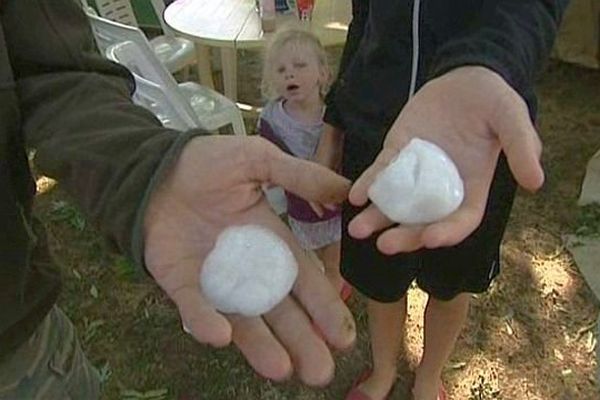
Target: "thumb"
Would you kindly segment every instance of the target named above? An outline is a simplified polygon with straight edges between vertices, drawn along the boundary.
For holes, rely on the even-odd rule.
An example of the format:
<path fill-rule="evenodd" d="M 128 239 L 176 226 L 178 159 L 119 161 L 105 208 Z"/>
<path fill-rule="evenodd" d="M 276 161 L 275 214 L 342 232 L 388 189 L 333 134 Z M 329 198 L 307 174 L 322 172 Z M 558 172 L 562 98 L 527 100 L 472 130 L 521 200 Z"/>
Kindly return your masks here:
<path fill-rule="evenodd" d="M 357 180 L 352 187 L 349 197 L 350 203 L 356 206 L 362 206 L 366 204 L 368 200 L 368 189 L 373 183 L 380 171 L 384 169 L 394 158 L 398 153 L 398 149 L 390 147 L 384 147 L 373 163 Z"/>
<path fill-rule="evenodd" d="M 350 187 L 350 181 L 327 168 L 313 162 L 297 158 L 284 153 L 277 148 L 273 147 L 268 153 L 269 162 L 267 163 L 266 180 L 280 186 L 293 193 L 309 201 L 315 201 L 321 203 L 333 203 L 337 204 L 346 200 Z"/>
<path fill-rule="evenodd" d="M 492 128 L 496 133 L 500 142 L 502 149 L 506 156 L 512 173 L 519 185 L 528 190 L 534 191 L 540 188 L 544 181 L 544 172 L 540 161 L 542 149 L 542 145 L 538 135 L 529 115 L 527 107 L 523 99 L 515 93 L 519 97 L 517 102 L 513 98 L 504 104 L 509 108 L 502 112 L 497 113 L 499 120 L 494 122 Z"/>

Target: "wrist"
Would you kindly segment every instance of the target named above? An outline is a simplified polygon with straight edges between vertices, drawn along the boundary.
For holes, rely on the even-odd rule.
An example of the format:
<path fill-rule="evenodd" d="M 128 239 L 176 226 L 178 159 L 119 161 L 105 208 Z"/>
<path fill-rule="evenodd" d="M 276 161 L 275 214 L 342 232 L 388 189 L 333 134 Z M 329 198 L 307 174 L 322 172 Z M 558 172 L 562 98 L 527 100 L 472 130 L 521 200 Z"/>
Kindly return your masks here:
<path fill-rule="evenodd" d="M 495 87 L 504 89 L 506 88 L 510 89 L 510 87 L 502 76 L 488 67 L 476 65 L 468 65 L 455 68 L 442 75 L 436 79 L 454 79 L 469 83 L 469 85 L 482 85 L 482 89 L 490 87 Z"/>
<path fill-rule="evenodd" d="M 429 83 L 438 83 L 445 86 L 449 86 L 452 90 L 447 93 L 460 93 L 460 99 L 455 99 L 469 103 L 472 110 L 477 110 L 480 115 L 487 115 L 490 119 L 493 116 L 501 116 L 504 109 L 512 103 L 517 102 L 525 104 L 525 102 L 521 95 L 513 89 L 505 79 L 497 72 L 487 67 L 478 65 L 468 65 L 455 68 L 433 80 Z"/>

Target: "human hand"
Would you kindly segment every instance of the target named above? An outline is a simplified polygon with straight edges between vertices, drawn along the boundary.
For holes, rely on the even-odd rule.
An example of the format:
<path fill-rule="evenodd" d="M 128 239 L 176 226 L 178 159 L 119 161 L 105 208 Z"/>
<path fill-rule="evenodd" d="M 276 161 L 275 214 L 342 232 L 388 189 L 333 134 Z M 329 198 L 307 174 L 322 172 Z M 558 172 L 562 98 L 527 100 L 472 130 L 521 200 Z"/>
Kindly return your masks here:
<path fill-rule="evenodd" d="M 343 134 L 341 130 L 329 124 L 324 124 L 323 132 L 313 158 L 313 161 L 334 171 L 339 171 L 341 168 L 341 160 L 343 141 Z M 314 201 L 309 202 L 309 203 L 314 212 L 320 217 L 324 215 L 325 209 L 334 210 L 337 208 L 337 204 L 324 204 Z"/>
<path fill-rule="evenodd" d="M 544 175 L 540 162 L 542 145 L 532 123 L 524 100 L 496 73 L 484 67 L 470 66 L 455 69 L 423 86 L 406 105 L 387 134 L 382 150 L 374 162 L 353 185 L 349 197 L 350 204 L 362 207 L 368 200 L 367 191 L 379 171 L 383 169 L 412 138 L 416 137 L 433 142 L 446 151 L 456 165 L 464 182 L 465 197 L 459 209 L 441 221 L 424 226 L 394 226 L 381 233 L 377 240 L 377 249 L 386 254 L 414 251 L 420 248 L 434 248 L 453 245 L 459 243 L 472 233 L 481 223 L 498 157 L 501 150 L 505 153 L 512 173 L 519 184 L 526 189 L 533 191 L 542 186 Z M 362 240 L 376 232 L 394 225 L 372 203 L 351 221 L 348 228 L 351 236 Z"/>
<path fill-rule="evenodd" d="M 211 136 L 196 138 L 188 142 L 175 166 L 152 196 L 145 217 L 145 259 L 148 270 L 177 306 L 184 325 L 199 342 L 218 347 L 227 345 L 233 341 L 256 371 L 269 379 L 280 380 L 289 376 L 295 368 L 301 380 L 310 385 L 323 385 L 333 377 L 334 363 L 329 349 L 312 325 L 313 319 L 333 347 L 344 349 L 355 341 L 355 325 L 350 312 L 314 263 L 300 247 L 285 225 L 270 209 L 261 189 L 261 184 L 274 183 L 308 199 L 326 202 L 338 202 L 345 198 L 350 185 L 348 181 L 332 172 L 313 163 L 286 155 L 266 140 L 256 137 Z M 270 312 L 255 318 L 221 314 L 212 307 L 200 291 L 199 273 L 205 258 L 212 248 L 219 233 L 229 225 L 258 224 L 270 229 L 286 241 L 298 261 L 299 271 L 292 293 Z"/>

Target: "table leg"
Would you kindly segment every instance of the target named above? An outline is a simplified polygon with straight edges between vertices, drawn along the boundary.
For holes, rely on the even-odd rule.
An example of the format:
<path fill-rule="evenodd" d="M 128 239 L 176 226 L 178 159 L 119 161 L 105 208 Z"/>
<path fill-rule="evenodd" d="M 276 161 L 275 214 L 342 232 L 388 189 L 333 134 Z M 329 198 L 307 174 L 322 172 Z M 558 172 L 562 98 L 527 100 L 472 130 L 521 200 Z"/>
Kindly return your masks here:
<path fill-rule="evenodd" d="M 236 48 L 221 48 L 221 56 L 224 92 L 225 96 L 234 101 L 237 101 L 237 52 Z"/>
<path fill-rule="evenodd" d="M 201 84 L 211 89 L 214 89 L 214 83 L 212 73 L 210 58 L 210 51 L 209 47 L 201 44 L 195 43 L 196 52 L 197 64 L 198 77 Z"/>

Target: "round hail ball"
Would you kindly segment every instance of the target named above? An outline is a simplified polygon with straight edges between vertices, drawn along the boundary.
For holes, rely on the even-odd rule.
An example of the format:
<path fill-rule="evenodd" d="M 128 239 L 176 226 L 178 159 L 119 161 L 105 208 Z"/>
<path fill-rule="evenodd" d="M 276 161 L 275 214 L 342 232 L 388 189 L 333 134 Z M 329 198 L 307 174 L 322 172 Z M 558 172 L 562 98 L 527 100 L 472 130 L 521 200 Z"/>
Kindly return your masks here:
<path fill-rule="evenodd" d="M 383 214 L 393 221 L 403 224 L 427 224 L 440 220 L 455 211 L 461 205 L 464 195 L 463 182 L 455 165 L 448 155 L 438 146 L 422 139 L 414 138 L 402 149 L 391 163 L 377 175 L 374 182 L 368 190 L 368 196 Z"/>
<path fill-rule="evenodd" d="M 205 260 L 200 275 L 200 285 L 203 293 L 216 309 L 225 313 L 237 313 L 247 316 L 258 316 L 270 310 L 276 305 L 290 292 L 297 276 L 298 270 L 296 259 L 287 245 L 277 234 L 261 226 L 255 225 L 245 225 L 227 228 L 218 237 L 214 247 Z"/>

